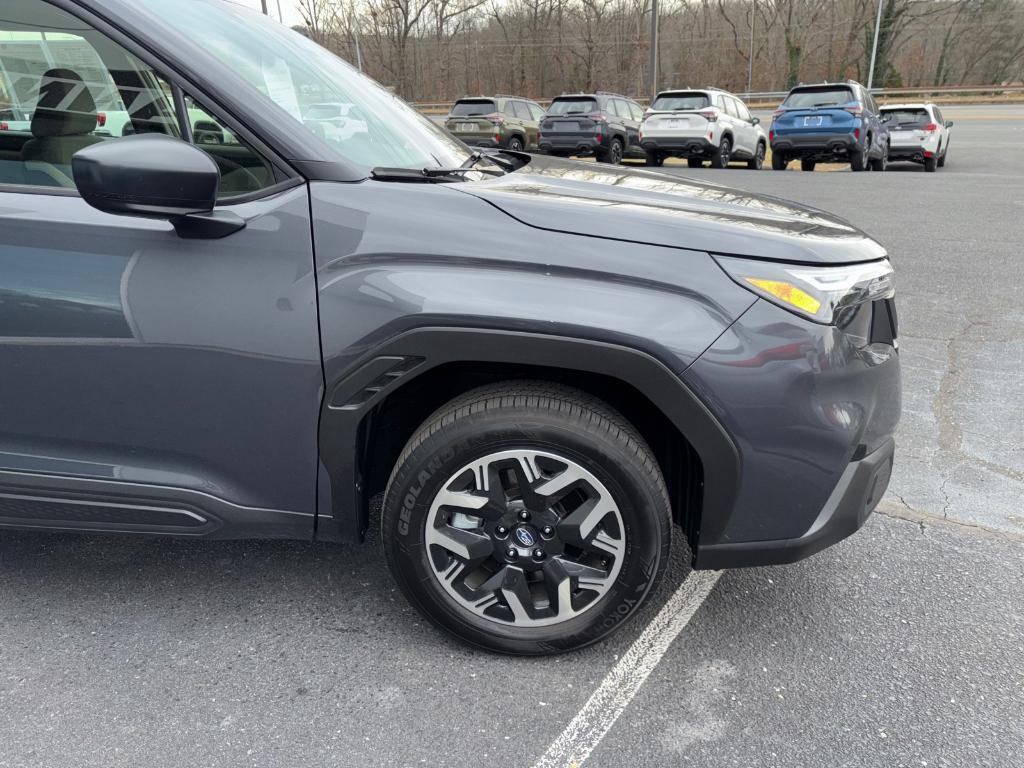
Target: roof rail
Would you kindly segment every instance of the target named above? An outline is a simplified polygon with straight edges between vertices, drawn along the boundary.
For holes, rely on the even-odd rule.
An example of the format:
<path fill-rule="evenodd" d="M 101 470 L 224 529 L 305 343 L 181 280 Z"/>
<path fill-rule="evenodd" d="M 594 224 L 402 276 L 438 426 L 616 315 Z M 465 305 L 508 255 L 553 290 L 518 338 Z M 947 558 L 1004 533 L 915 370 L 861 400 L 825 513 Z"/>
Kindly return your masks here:
<path fill-rule="evenodd" d="M 601 95 L 610 96 L 628 99 L 631 98 L 615 92 L 601 90 L 597 90 L 594 94 Z"/>
<path fill-rule="evenodd" d="M 494 94 L 494 98 L 504 98 L 521 99 L 525 99 L 525 97 L 515 96 L 517 95 L 497 93 Z"/>

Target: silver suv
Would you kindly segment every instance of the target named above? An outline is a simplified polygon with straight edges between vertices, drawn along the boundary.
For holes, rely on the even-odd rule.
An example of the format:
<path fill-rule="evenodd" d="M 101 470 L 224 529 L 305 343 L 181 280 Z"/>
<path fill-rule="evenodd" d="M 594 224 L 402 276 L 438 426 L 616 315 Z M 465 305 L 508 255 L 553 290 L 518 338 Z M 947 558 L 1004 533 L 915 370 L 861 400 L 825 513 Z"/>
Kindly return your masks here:
<path fill-rule="evenodd" d="M 733 160 L 746 160 L 748 168 L 758 170 L 762 167 L 768 144 L 768 138 L 758 118 L 751 115 L 746 105 L 734 95 L 717 89 L 683 89 L 663 91 L 656 96 L 646 113 L 640 131 L 640 140 L 650 166 L 661 166 L 667 157 L 685 157 L 690 168 L 701 167 L 704 160 L 711 160 L 711 167 L 724 168 Z"/>

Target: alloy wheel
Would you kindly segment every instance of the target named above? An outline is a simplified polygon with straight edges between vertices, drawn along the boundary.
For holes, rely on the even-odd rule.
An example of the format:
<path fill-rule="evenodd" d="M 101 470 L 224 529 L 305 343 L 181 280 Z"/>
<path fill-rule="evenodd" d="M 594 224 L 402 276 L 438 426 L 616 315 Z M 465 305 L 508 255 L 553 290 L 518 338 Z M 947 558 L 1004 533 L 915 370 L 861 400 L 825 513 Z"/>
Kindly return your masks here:
<path fill-rule="evenodd" d="M 492 453 L 465 466 L 448 479 L 431 504 L 425 531 L 426 554 L 431 570 L 444 590 L 462 607 L 490 621 L 518 626 L 547 626 L 569 620 L 596 605 L 617 580 L 626 549 L 625 530 L 619 507 L 604 484 L 584 467 L 570 459 L 547 452 L 523 449 Z"/>

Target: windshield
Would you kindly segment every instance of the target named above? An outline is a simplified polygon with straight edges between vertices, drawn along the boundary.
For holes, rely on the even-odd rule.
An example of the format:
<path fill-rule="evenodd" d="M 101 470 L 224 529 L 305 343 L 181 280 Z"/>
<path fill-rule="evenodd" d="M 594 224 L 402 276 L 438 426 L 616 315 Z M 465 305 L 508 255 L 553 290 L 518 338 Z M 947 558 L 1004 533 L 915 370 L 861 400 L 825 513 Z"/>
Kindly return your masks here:
<path fill-rule="evenodd" d="M 459 116 L 464 117 L 489 115 L 497 112 L 496 104 L 492 101 L 460 101 L 455 104 L 450 112 L 451 116 Z"/>
<path fill-rule="evenodd" d="M 656 97 L 650 108 L 656 110 L 673 111 L 698 110 L 710 106 L 710 102 L 706 94 L 700 93 L 674 93 L 672 94 L 662 94 Z"/>
<path fill-rule="evenodd" d="M 827 88 L 807 89 L 791 92 L 784 102 L 784 106 L 791 108 L 802 108 L 840 106 L 855 101 L 853 93 L 850 89 L 842 87 L 825 87 Z"/>
<path fill-rule="evenodd" d="M 223 0 L 187 0 L 175 4 L 174 13 L 167 13 L 167 0 L 139 0 L 155 16 L 218 58 L 222 63 L 283 108 L 294 130 L 311 132 L 336 151 L 341 158 L 368 168 L 382 166 L 417 168 L 458 166 L 468 157 L 470 150 L 405 102 L 333 54 L 298 33 L 251 10 Z M 351 105 L 349 115 L 358 114 L 362 124 L 339 130 L 323 118 L 339 116 L 339 104 Z M 329 104 L 334 114 L 323 114 Z"/>
<path fill-rule="evenodd" d="M 555 99 L 550 106 L 547 112 L 547 116 L 556 116 L 594 113 L 598 111 L 598 106 L 596 100 L 589 98 L 578 98 L 576 99 Z"/>

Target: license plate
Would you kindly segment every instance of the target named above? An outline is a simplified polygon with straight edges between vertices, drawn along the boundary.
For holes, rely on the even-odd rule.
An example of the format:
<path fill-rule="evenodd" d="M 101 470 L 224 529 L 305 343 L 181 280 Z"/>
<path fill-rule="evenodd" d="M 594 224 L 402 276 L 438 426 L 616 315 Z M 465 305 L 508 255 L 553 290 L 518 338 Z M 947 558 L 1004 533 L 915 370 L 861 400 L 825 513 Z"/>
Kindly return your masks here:
<path fill-rule="evenodd" d="M 804 127 L 818 127 L 822 126 L 823 122 L 823 116 L 808 116 L 803 118 L 803 123 Z"/>
<path fill-rule="evenodd" d="M 664 121 L 664 127 L 667 129 L 686 129 L 689 125 L 689 120 L 685 118 L 680 119 L 668 119 Z"/>
<path fill-rule="evenodd" d="M 456 124 L 456 128 L 457 132 L 472 132 L 478 129 L 476 123 L 463 122 Z"/>
<path fill-rule="evenodd" d="M 556 130 L 561 131 L 577 131 L 579 124 L 576 122 L 560 122 L 555 124 Z"/>

